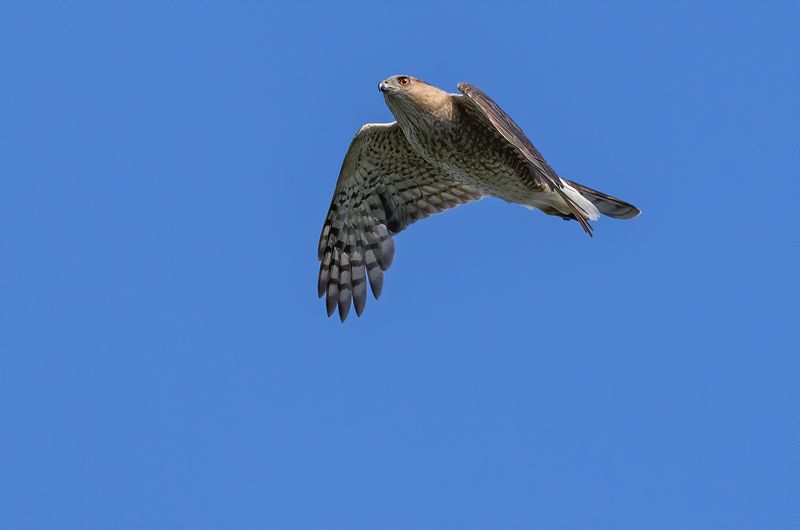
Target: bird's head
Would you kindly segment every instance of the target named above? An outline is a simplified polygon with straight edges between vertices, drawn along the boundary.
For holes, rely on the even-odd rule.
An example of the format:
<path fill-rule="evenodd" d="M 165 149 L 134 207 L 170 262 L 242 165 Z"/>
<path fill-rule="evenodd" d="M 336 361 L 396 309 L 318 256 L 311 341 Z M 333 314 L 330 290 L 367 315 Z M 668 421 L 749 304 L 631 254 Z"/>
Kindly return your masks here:
<path fill-rule="evenodd" d="M 394 75 L 380 82 L 378 88 L 383 94 L 388 106 L 397 119 L 401 120 L 410 113 L 418 113 L 422 111 L 433 116 L 444 117 L 442 113 L 450 113 L 449 94 L 444 91 L 417 78 L 407 75 Z"/>

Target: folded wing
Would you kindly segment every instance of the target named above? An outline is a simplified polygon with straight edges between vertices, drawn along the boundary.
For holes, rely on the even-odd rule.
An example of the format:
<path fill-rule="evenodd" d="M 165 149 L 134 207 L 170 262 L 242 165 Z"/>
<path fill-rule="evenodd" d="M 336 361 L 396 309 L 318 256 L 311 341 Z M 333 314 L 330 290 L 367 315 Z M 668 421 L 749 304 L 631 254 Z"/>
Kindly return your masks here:
<path fill-rule="evenodd" d="M 587 233 L 592 237 L 592 229 L 588 222 L 588 216 L 570 195 L 569 190 L 564 190 L 564 181 L 559 177 L 524 133 L 508 114 L 487 95 L 479 89 L 467 83 L 462 82 L 457 85 L 468 101 L 484 120 L 492 127 L 524 157 L 535 171 L 538 177 L 546 182 L 551 191 L 558 193 L 570 209 L 573 215 Z"/>

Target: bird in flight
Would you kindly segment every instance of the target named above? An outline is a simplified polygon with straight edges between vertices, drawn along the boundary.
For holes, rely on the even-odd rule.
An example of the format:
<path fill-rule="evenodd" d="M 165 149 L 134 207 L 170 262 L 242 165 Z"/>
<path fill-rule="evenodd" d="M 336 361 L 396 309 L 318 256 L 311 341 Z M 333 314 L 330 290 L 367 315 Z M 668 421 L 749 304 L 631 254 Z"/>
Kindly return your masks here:
<path fill-rule="evenodd" d="M 384 272 L 391 264 L 394 254 L 393 236 L 418 220 L 488 195 L 577 222 L 591 236 L 590 220 L 597 220 L 600 214 L 620 219 L 629 219 L 641 213 L 635 206 L 572 181 L 560 178 L 513 120 L 481 90 L 467 83 L 458 84 L 459 94 L 451 94 L 410 75 L 395 75 L 380 82 L 379 88 L 396 122 L 366 124 L 356 134 L 345 157 L 319 241 L 318 258 L 321 262 L 318 279 L 318 296 L 325 297 L 328 317 L 338 308 L 340 320 L 345 321 L 352 304 L 360 317 L 367 302 L 367 278 L 373 295 L 377 300 L 382 290 Z"/>

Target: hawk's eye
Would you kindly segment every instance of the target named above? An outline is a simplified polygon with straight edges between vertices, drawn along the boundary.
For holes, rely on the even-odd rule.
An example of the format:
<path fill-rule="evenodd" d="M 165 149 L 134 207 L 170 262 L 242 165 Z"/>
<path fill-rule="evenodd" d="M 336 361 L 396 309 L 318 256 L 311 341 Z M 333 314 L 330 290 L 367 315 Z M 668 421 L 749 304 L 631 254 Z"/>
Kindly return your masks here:
<path fill-rule="evenodd" d="M 410 82 L 410 78 L 408 77 L 403 76 L 398 78 L 398 83 L 402 86 L 407 86 Z"/>

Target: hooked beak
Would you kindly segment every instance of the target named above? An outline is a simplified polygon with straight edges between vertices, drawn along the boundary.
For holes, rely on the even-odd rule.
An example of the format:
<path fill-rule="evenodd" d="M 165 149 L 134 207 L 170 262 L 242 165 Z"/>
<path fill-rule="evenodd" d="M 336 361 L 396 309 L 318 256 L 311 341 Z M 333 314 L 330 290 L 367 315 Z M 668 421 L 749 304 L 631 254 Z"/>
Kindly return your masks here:
<path fill-rule="evenodd" d="M 388 90 L 388 86 L 385 80 L 379 83 L 378 88 L 380 92 L 384 93 Z"/>

